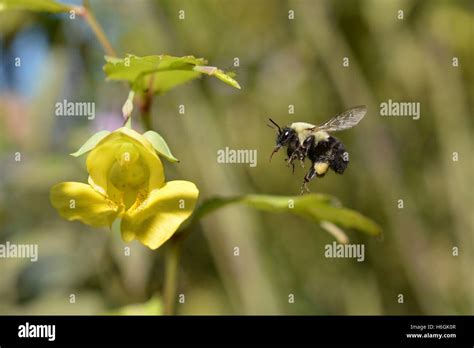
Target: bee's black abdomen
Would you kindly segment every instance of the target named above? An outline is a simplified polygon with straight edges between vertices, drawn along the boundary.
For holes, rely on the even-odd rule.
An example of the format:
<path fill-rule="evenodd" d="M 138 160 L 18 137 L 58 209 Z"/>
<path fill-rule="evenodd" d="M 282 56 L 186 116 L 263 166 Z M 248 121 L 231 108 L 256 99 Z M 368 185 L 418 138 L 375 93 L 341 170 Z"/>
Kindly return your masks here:
<path fill-rule="evenodd" d="M 343 174 L 349 163 L 349 155 L 345 149 L 344 145 L 336 138 L 332 136 L 329 136 L 326 141 L 321 141 L 310 151 L 309 156 L 313 163 L 322 162 L 329 163 L 329 167 L 334 171 L 339 174 Z"/>
<path fill-rule="evenodd" d="M 343 174 L 349 163 L 349 155 L 344 146 L 337 138 L 331 137 L 332 139 L 331 153 L 330 168 L 339 174 Z"/>
<path fill-rule="evenodd" d="M 343 174 L 349 163 L 349 160 L 345 161 L 342 156 L 340 156 L 330 162 L 330 168 L 334 171 L 339 174 Z"/>

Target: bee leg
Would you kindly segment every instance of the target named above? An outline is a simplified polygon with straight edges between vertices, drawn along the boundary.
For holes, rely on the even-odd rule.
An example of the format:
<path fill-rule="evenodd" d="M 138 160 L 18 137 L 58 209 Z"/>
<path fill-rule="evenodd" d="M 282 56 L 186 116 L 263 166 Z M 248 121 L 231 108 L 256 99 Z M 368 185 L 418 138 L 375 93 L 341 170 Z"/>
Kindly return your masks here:
<path fill-rule="evenodd" d="M 307 182 L 303 182 L 302 187 L 301 185 L 301 190 L 300 195 L 304 195 L 306 193 L 310 193 L 310 191 L 307 185 Z"/>
<path fill-rule="evenodd" d="M 292 165 L 293 163 L 293 161 L 297 159 L 299 160 L 302 168 L 305 168 L 304 164 L 304 160 L 306 156 L 305 153 L 305 149 L 300 146 L 292 153 L 290 160 Z"/>
<path fill-rule="evenodd" d="M 296 160 L 297 157 L 299 161 L 302 168 L 305 168 L 304 161 L 307 156 L 308 150 L 308 149 L 301 145 L 299 145 L 292 155 L 293 155 Z"/>
<path fill-rule="evenodd" d="M 307 154 L 307 153 L 311 147 L 315 144 L 315 136 L 313 135 L 308 137 L 307 137 L 301 146 L 305 151 L 306 156 Z"/>
<path fill-rule="evenodd" d="M 305 156 L 306 155 L 300 154 L 299 156 L 299 160 L 302 168 L 305 168 L 304 162 Z"/>
<path fill-rule="evenodd" d="M 310 191 L 307 185 L 316 175 L 316 171 L 315 170 L 313 165 L 309 172 L 305 175 L 303 183 L 301 187 L 301 192 L 300 194 L 302 195 L 306 193 L 310 193 Z"/>
<path fill-rule="evenodd" d="M 292 167 L 292 172 L 294 175 L 295 168 L 295 164 L 294 166 L 293 160 L 292 158 L 289 158 L 285 159 L 285 160 L 287 164 L 287 167 L 290 167 L 291 164 Z"/>
<path fill-rule="evenodd" d="M 315 144 L 315 136 L 310 136 L 299 146 L 298 150 L 300 162 L 302 167 L 305 168 L 304 164 L 304 160 L 308 155 L 309 151 Z"/>
<path fill-rule="evenodd" d="M 297 158 L 298 154 L 297 155 L 296 151 L 292 153 L 286 161 L 287 161 L 287 166 L 293 165 L 294 168 L 294 166 L 293 161 Z"/>

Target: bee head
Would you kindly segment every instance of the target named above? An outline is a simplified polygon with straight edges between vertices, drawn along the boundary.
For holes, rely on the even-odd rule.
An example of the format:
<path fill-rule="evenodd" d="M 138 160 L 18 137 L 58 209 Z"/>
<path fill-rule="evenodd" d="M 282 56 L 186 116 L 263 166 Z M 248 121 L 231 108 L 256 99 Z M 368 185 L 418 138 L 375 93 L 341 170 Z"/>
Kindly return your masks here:
<path fill-rule="evenodd" d="M 288 145 L 288 144 L 292 138 L 295 134 L 295 130 L 289 127 L 286 127 L 280 130 L 278 134 L 276 140 L 276 145 L 280 147 Z"/>
<path fill-rule="evenodd" d="M 271 119 L 269 119 L 270 122 L 278 128 L 276 128 L 278 132 L 276 139 L 276 146 L 271 154 L 270 159 L 271 161 L 272 156 L 282 147 L 287 145 L 295 134 L 295 132 L 292 128 L 288 127 L 283 128 L 283 129 L 275 122 Z M 275 127 L 268 125 L 271 128 L 275 129 Z"/>

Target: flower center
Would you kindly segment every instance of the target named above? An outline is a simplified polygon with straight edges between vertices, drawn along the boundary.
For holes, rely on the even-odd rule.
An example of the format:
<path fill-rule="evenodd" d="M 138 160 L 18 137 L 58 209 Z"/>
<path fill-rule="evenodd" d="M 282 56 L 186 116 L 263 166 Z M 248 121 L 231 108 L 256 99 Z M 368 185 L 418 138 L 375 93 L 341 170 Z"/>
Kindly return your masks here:
<path fill-rule="evenodd" d="M 145 162 L 141 157 L 139 152 L 133 144 L 128 143 L 126 144 L 122 144 L 115 154 L 115 158 L 116 160 L 110 168 L 109 175 L 110 182 L 120 191 L 124 192 L 137 190 L 145 185 L 149 179 L 150 173 L 148 167 Z"/>

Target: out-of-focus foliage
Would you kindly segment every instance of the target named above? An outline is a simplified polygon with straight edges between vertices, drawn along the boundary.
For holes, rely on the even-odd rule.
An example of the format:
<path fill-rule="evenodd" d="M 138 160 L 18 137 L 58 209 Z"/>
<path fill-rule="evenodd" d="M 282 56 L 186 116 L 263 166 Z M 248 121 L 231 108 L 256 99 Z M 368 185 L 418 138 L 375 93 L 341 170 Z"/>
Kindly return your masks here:
<path fill-rule="evenodd" d="M 114 311 L 111 311 L 105 314 L 112 315 L 156 315 L 162 312 L 162 305 L 160 299 L 156 298 L 152 298 L 146 302 L 138 304 L 133 304 L 122 307 Z"/>
<path fill-rule="evenodd" d="M 42 11 L 54 13 L 66 12 L 71 11 L 72 7 L 53 0 L 0 0 L 0 11 L 5 10 L 20 9 L 36 11 Z"/>
<path fill-rule="evenodd" d="M 319 225 L 297 216 L 256 211 L 240 204 L 230 204 L 202 218 L 193 228 L 182 251 L 178 292 L 186 296 L 185 303 L 176 305 L 179 313 L 192 314 L 472 314 L 474 309 L 472 196 L 471 191 L 474 75 L 472 45 L 473 12 L 469 1 L 435 0 L 431 1 L 379 0 L 343 1 L 205 0 L 201 1 L 91 0 L 91 8 L 121 58 L 128 52 L 140 57 L 161 54 L 204 57 L 225 71 L 235 70 L 242 90 L 233 89 L 213 79 L 200 79 L 155 97 L 151 110 L 152 128 L 164 137 L 180 163 L 164 163 L 167 179 L 183 178 L 197 183 L 203 199 L 257 194 L 290 196 L 298 193 L 305 171 L 297 167 L 295 175 L 285 166 L 283 153 L 267 163 L 276 135 L 265 125 L 269 116 L 284 125 L 299 121 L 317 124 L 352 106 L 366 104 L 369 113 L 356 128 L 336 134 L 349 151 L 351 163 L 342 177 L 331 173 L 310 183 L 312 192 L 334 196 L 346 206 L 371 218 L 383 228 L 383 239 L 344 229 L 351 243 L 365 244 L 365 261 L 325 258 L 323 249 L 335 239 Z M 152 252 L 138 243 L 123 244 L 118 234 L 61 220 L 48 202 L 48 187 L 63 180 L 87 181 L 85 165 L 67 155 L 92 134 L 103 129 L 112 131 L 122 126 L 121 108 L 130 91 L 121 83 L 104 82 L 104 52 L 86 24 L 79 18 L 71 20 L 68 14 L 52 14 L 23 11 L 0 12 L 1 49 L 0 90 L 0 242 L 39 244 L 38 262 L 21 259 L 0 259 L 0 313 L 15 314 L 106 313 L 163 295 L 163 251 Z M 96 118 L 54 116 L 54 104 L 63 100 L 95 102 Z M 380 116 L 380 103 L 390 100 L 421 103 L 421 118 Z M 217 163 L 216 152 L 226 148 L 258 150 L 258 165 Z M 295 303 L 288 303 L 288 294 L 294 294 Z M 343 67 L 343 57 L 349 58 L 349 67 Z M 133 113 L 140 114 L 140 98 Z M 21 59 L 21 67 L 15 66 L 16 57 Z M 74 293 L 75 304 L 68 299 Z M 295 19 L 288 19 L 290 9 Z M 141 127 L 137 117 L 134 127 Z"/>

